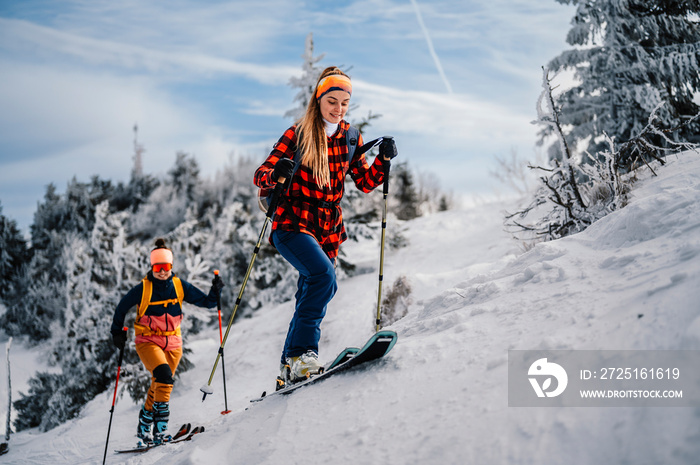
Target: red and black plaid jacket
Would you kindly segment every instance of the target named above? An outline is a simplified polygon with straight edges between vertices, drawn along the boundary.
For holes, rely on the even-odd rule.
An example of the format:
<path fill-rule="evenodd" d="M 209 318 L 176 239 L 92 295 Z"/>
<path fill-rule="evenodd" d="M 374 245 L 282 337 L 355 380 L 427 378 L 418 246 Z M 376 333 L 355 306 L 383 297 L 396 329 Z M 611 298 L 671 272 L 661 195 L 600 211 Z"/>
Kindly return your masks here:
<path fill-rule="evenodd" d="M 344 185 L 345 175 L 349 172 L 357 188 L 366 193 L 381 185 L 383 181 L 382 163 L 379 156 L 370 167 L 363 154 L 355 155 L 351 161 L 345 161 L 348 153 L 346 135 L 350 124 L 341 120 L 338 131 L 328 139 L 328 150 L 330 174 L 330 186 L 319 186 L 315 181 L 309 168 L 301 164 L 291 180 L 290 188 L 284 191 L 275 213 L 271 230 L 276 229 L 306 233 L 314 236 L 330 259 L 337 257 L 340 244 L 347 239 L 340 202 L 344 194 Z M 282 157 L 294 159 L 297 139 L 295 131 L 296 126 L 291 126 L 281 137 L 266 160 L 254 173 L 254 185 L 263 188 L 273 188 L 275 184 L 271 178 L 275 164 Z M 362 136 L 358 141 L 358 147 L 362 145 Z"/>

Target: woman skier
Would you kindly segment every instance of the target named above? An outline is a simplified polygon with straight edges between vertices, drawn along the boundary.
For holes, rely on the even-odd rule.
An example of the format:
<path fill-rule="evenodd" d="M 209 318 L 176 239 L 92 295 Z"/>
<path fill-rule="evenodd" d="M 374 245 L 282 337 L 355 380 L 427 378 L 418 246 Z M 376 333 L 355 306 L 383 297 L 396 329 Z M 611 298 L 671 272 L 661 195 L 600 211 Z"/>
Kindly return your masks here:
<path fill-rule="evenodd" d="M 362 153 L 357 153 L 348 161 L 349 143 L 362 146 L 362 138 L 357 131 L 357 141 L 347 135 L 351 125 L 344 120 L 352 93 L 351 79 L 337 67 L 329 67 L 323 71 L 316 84 L 314 97 L 310 99 L 304 116 L 294 125 L 285 131 L 265 161 L 254 173 L 254 184 L 263 189 L 272 189 L 278 181 L 285 180 L 285 185 L 276 208 L 271 229 L 270 242 L 299 273 L 294 314 L 290 323 L 281 358 L 281 374 L 278 380 L 278 388 L 320 372 L 322 365 L 318 359 L 318 345 L 320 337 L 320 326 L 328 305 L 337 290 L 335 264 L 340 244 L 347 239 L 340 204 L 344 191 L 345 176 L 348 172 L 358 189 L 367 194 L 382 184 L 384 178 L 382 163 L 396 157 L 397 151 L 393 140 L 387 137 L 380 143 L 379 154 L 370 167 Z"/>
<path fill-rule="evenodd" d="M 144 279 L 124 296 L 116 307 L 111 328 L 114 345 L 123 350 L 126 340 L 126 334 L 122 329 L 127 312 L 136 305 L 137 313 L 134 325 L 136 351 L 145 367 L 152 375 L 152 380 L 145 402 L 140 411 L 138 424 L 137 435 L 144 443 L 159 443 L 169 440 L 170 436 L 165 434 L 169 418 L 169 401 L 174 381 L 174 374 L 182 356 L 182 342 L 180 326 L 183 317 L 182 308 L 182 301 L 204 308 L 212 308 L 217 306 L 217 297 L 224 285 L 218 275 L 214 278 L 208 295 L 186 281 L 179 278 L 172 272 L 173 254 L 162 239 L 157 239 L 150 255 L 151 270 Z"/>

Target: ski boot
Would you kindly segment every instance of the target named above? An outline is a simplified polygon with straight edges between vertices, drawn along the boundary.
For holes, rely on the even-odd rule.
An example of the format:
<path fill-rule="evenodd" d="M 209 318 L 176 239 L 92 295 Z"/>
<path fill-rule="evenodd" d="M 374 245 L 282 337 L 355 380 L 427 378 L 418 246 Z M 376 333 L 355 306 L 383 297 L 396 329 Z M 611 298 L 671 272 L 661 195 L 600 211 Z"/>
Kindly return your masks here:
<path fill-rule="evenodd" d="M 289 363 L 285 363 L 280 365 L 280 374 L 276 380 L 276 391 L 283 389 L 291 384 L 291 380 L 290 367 Z"/>
<path fill-rule="evenodd" d="M 149 444 L 153 442 L 152 432 L 151 432 L 153 424 L 154 418 L 153 411 L 146 410 L 144 405 L 139 413 L 139 420 L 136 437 L 140 438 L 139 447 Z"/>
<path fill-rule="evenodd" d="M 307 352 L 297 357 L 288 358 L 287 361 L 290 367 L 290 377 L 292 382 L 297 382 L 309 378 L 313 375 L 323 373 L 323 365 L 319 362 L 317 353 L 309 349 Z"/>
<path fill-rule="evenodd" d="M 153 433 L 153 441 L 155 444 L 159 444 L 173 440 L 170 434 L 166 434 L 169 418 L 169 402 L 154 402 L 153 406 L 154 410 L 153 415 L 154 424 Z"/>

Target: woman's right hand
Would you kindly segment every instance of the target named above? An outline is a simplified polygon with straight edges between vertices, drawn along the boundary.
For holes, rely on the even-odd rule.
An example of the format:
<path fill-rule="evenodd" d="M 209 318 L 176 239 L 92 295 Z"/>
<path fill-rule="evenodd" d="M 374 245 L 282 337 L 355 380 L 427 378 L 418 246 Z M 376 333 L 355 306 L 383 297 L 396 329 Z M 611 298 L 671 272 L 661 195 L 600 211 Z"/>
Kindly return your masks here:
<path fill-rule="evenodd" d="M 124 331 L 120 331 L 120 332 L 112 334 L 113 342 L 113 343 L 118 349 L 123 350 L 125 346 L 127 338 L 126 332 Z"/>
<path fill-rule="evenodd" d="M 282 178 L 286 180 L 287 179 L 291 178 L 295 164 L 294 161 L 288 158 L 280 158 L 276 163 L 272 175 L 273 179 L 277 182 Z"/>

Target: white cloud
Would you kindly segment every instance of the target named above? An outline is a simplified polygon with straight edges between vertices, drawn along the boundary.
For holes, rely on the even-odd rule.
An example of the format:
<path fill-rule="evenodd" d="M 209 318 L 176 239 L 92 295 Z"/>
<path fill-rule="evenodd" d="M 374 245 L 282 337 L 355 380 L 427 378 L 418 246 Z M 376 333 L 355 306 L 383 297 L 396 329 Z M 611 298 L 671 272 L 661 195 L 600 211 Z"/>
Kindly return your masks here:
<path fill-rule="evenodd" d="M 514 139 L 525 137 L 531 132 L 526 126 L 533 116 L 517 114 L 511 108 L 463 94 L 449 94 L 401 90 L 354 80 L 354 100 L 361 105 L 360 110 L 371 107 L 374 113 L 383 114 L 375 124 L 382 127 L 393 128 L 406 132 L 413 132 L 433 137 L 443 137 L 451 139 L 458 145 L 478 143 L 490 143 L 495 134 L 509 134 Z"/>
<path fill-rule="evenodd" d="M 145 125 L 154 137 L 161 138 L 174 134 L 196 132 L 202 114 L 187 117 L 181 108 L 149 78 L 137 77 L 122 77 L 94 72 L 83 72 L 79 70 L 2 62 L 5 71 L 0 78 L 0 105 L 4 108 L 12 108 L 13 112 L 3 112 L 0 116 L 0 126 L 5 142 L 38 139 L 42 140 L 56 151 L 65 144 L 85 145 L 93 141 L 108 138 L 116 133 L 130 131 L 135 121 Z"/>
<path fill-rule="evenodd" d="M 196 52 L 178 51 L 165 51 L 149 47 L 83 36 L 19 20 L 11 20 L 0 18 L 0 43 L 5 43 L 4 47 L 23 52 L 33 49 L 45 58 L 55 62 L 61 62 L 60 57 L 55 57 L 56 53 L 78 60 L 82 66 L 111 66 L 123 71 L 158 74 L 167 79 L 183 79 L 182 73 L 188 76 L 222 74 L 242 77 L 269 85 L 284 85 L 291 75 L 300 73 L 298 68 L 275 65 L 261 65 L 233 60 Z"/>
<path fill-rule="evenodd" d="M 121 0 L 117 2 L 110 0 L 65 0 L 58 4 L 36 5 L 42 0 L 24 0 L 22 5 L 14 8 L 22 12 L 16 17 L 29 18 L 35 23 L 41 23 L 54 29 L 80 36 L 113 41 L 118 43 L 137 45 L 147 44 L 156 49 L 185 52 L 207 50 L 218 56 L 233 58 L 251 57 L 266 51 L 297 23 L 287 21 L 300 11 L 300 4 L 286 0 L 266 0 L 264 9 L 256 0 L 214 1 L 170 0 L 166 2 L 145 2 L 141 0 Z"/>

